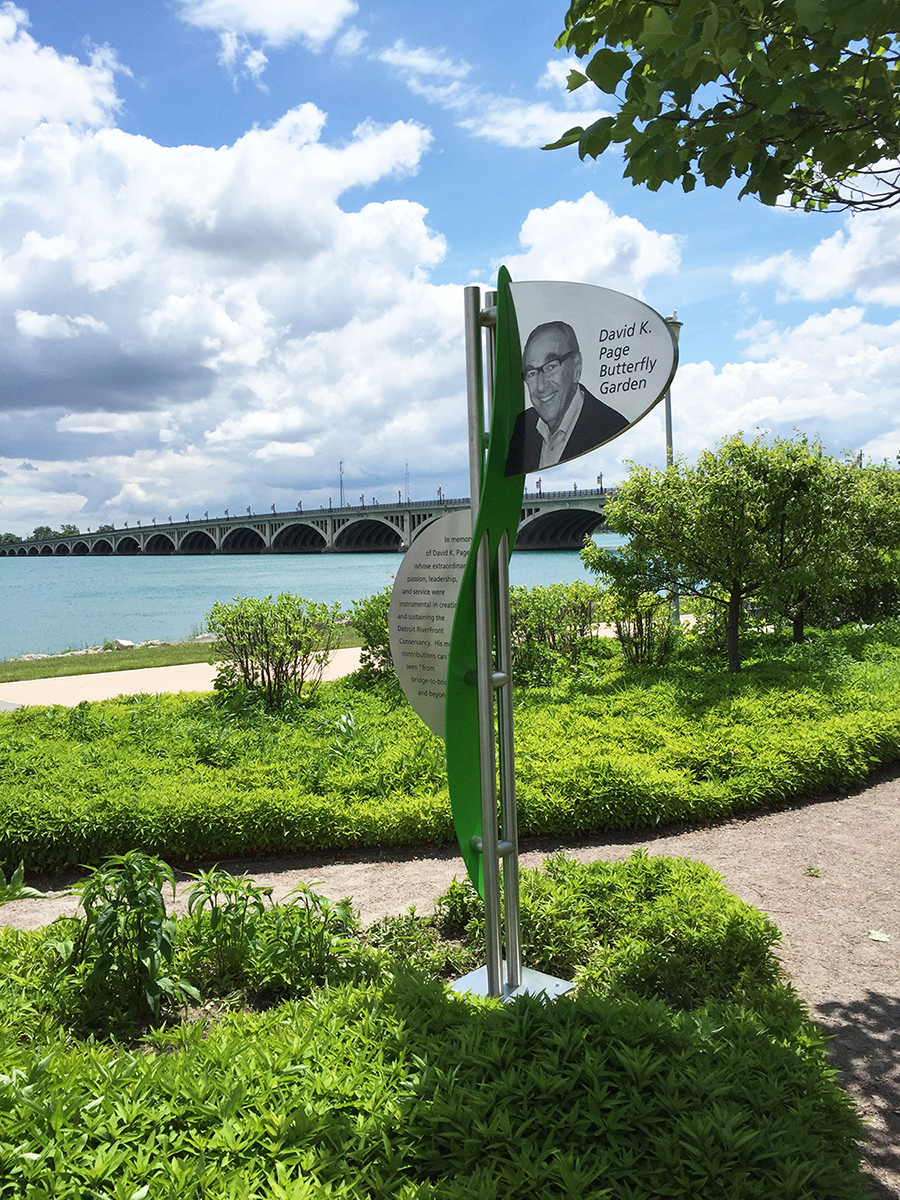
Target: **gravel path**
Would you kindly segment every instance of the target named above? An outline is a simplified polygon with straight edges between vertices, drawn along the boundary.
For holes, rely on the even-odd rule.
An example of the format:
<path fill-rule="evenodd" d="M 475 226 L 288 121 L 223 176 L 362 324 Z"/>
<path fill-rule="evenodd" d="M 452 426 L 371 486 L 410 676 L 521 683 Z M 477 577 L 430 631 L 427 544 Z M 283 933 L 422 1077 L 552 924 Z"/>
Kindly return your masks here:
<path fill-rule="evenodd" d="M 735 893 L 768 913 L 784 935 L 781 957 L 788 977 L 832 1040 L 832 1057 L 869 1127 L 865 1166 L 874 1200 L 900 1200 L 900 910 L 900 768 L 881 773 L 870 785 L 842 798 L 829 798 L 702 829 L 670 829 L 635 838 L 630 836 L 577 842 L 546 839 L 523 841 L 522 864 L 531 868 L 559 849 L 582 861 L 624 858 L 640 846 L 651 853 L 700 859 L 718 870 Z M 315 856 L 298 855 L 222 864 L 272 887 L 276 901 L 302 879 L 333 898 L 350 895 L 366 921 L 413 906 L 424 913 L 453 877 L 462 873 L 462 863 L 453 850 L 430 847 L 400 855 L 395 851 Z M 32 928 L 74 909 L 72 898 L 61 894 L 72 880 L 57 879 L 47 886 L 45 900 L 16 902 L 0 910 L 0 920 L 19 928 Z"/>

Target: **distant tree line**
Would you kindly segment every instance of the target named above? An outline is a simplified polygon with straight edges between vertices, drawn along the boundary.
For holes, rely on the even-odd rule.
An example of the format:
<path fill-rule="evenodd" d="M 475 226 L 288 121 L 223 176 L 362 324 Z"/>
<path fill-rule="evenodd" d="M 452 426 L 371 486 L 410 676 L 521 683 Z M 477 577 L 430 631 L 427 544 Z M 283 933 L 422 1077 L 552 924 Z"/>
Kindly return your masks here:
<path fill-rule="evenodd" d="M 51 526 L 41 525 L 35 528 L 32 533 L 24 538 L 11 532 L 0 533 L 0 545 L 11 544 L 18 544 L 24 541 L 39 541 L 62 537 L 75 536 L 81 533 L 80 528 L 73 524 L 62 524 L 59 530 L 54 530 Z M 112 524 L 99 525 L 97 532 L 112 532 L 116 527 Z"/>
<path fill-rule="evenodd" d="M 806 625 L 834 626 L 851 621 L 869 622 L 900 614 L 900 472 L 887 463 L 863 465 L 855 459 L 838 460 L 824 452 L 820 442 L 804 438 L 747 441 L 738 433 L 701 455 L 694 467 L 681 460 L 664 470 L 636 465 L 606 505 L 606 528 L 629 538 L 623 547 L 609 550 L 589 541 L 582 554 L 586 564 L 604 578 L 622 606 L 636 608 L 647 594 L 669 593 L 698 598 L 718 613 L 724 627 L 729 671 L 741 669 L 740 629 L 749 607 L 768 621 L 790 625 L 795 642 L 803 641 Z"/>

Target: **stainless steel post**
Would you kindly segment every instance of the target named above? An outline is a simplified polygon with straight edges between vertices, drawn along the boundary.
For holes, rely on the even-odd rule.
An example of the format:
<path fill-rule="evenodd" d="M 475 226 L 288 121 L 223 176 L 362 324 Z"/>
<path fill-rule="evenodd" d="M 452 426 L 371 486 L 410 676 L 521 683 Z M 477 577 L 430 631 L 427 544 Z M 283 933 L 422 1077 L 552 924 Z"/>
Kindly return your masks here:
<path fill-rule="evenodd" d="M 509 557 L 508 532 L 504 531 L 499 547 L 497 567 L 497 663 L 499 675 L 506 678 L 498 688 L 499 714 L 501 829 L 503 842 L 503 868 L 506 945 L 506 982 L 509 992 L 518 988 L 522 981 L 522 962 L 519 911 L 519 874 L 517 818 L 515 782 L 513 702 L 508 561 Z"/>
<path fill-rule="evenodd" d="M 482 842 L 481 846 L 484 889 L 488 995 L 503 996 L 502 969 L 502 945 L 495 738 L 494 729 L 494 704 L 489 535 L 486 531 L 477 550 L 476 599 L 477 678 L 482 826 Z"/>
<path fill-rule="evenodd" d="M 484 461 L 484 416 L 482 338 L 480 318 L 480 287 L 470 286 L 464 289 L 466 358 L 467 366 L 468 433 L 469 443 L 470 487 L 472 524 L 474 530 L 480 498 Z"/>
<path fill-rule="evenodd" d="M 502 944 L 497 813 L 496 753 L 494 729 L 493 658 L 493 628 L 491 604 L 489 539 L 486 533 L 476 551 L 476 672 L 479 738 L 480 780 L 482 803 L 482 840 L 481 845 L 485 907 L 487 984 L 489 995 L 500 997 L 503 993 L 502 970 Z M 466 332 L 470 481 L 473 534 L 477 517 L 483 479 L 485 444 L 484 407 L 484 375 L 482 349 L 482 325 L 479 287 L 465 288 L 465 328 Z M 492 395 L 492 372 L 488 385 Z"/>

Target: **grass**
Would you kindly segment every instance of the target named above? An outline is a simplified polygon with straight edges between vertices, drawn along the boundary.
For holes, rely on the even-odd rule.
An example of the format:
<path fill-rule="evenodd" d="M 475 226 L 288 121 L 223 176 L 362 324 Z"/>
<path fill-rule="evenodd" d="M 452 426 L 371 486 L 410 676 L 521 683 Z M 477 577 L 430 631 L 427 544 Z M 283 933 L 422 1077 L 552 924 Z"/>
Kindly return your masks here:
<path fill-rule="evenodd" d="M 425 728 L 391 683 L 362 690 L 354 679 L 323 685 L 312 702 L 275 715 L 245 701 L 224 702 L 217 696 L 133 696 L 66 709 L 29 707 L 0 715 L 0 865 L 53 871 L 138 847 L 176 862 L 298 850 L 446 842 L 453 837 L 441 742 Z M 860 784 L 877 765 L 900 760 L 900 628 L 838 631 L 802 648 L 772 646 L 735 677 L 705 659 L 689 655 L 663 669 L 631 668 L 616 654 L 566 672 L 555 687 L 520 690 L 516 714 L 517 789 L 520 833 L 580 835 L 681 821 L 704 821 Z"/>
<path fill-rule="evenodd" d="M 101 1011 L 78 1006 L 79 986 L 92 962 L 66 967 L 77 925 L 69 918 L 32 933 L 0 932 L 0 1105 L 0 1198 L 79 1200 L 511 1200 L 697 1200 L 863 1200 L 857 1141 L 862 1126 L 828 1066 L 823 1039 L 780 974 L 772 949 L 779 933 L 761 913 L 728 893 L 717 874 L 701 864 L 636 854 L 626 863 L 579 865 L 557 857 L 543 871 L 523 873 L 526 955 L 547 969 L 580 961 L 577 993 L 549 1004 L 528 996 L 510 1004 L 449 994 L 439 976 L 453 957 L 480 934 L 481 904 L 467 886 L 454 883 L 428 921 L 411 914 L 363 932 L 306 896 L 290 919 L 287 906 L 270 907 L 242 927 L 244 982 L 228 975 L 226 995 L 201 968 L 213 962 L 210 917 L 180 919 L 173 971 L 189 971 L 206 1001 L 185 1020 L 175 1009 L 149 1027 L 117 1032 L 109 1002 L 122 978 L 108 972 Z M 280 983 L 276 998 L 247 990 L 275 949 Z M 285 927 L 297 933 L 286 955 Z"/>
<path fill-rule="evenodd" d="M 0 683 L 127 670 L 212 662 L 216 646 L 212 643 L 178 642 L 155 647 L 150 646 L 92 654 L 64 656 L 55 655 L 45 659 L 22 662 L 8 660 L 0 662 Z M 342 629 L 336 648 L 357 646 L 362 643 L 352 626 Z"/>

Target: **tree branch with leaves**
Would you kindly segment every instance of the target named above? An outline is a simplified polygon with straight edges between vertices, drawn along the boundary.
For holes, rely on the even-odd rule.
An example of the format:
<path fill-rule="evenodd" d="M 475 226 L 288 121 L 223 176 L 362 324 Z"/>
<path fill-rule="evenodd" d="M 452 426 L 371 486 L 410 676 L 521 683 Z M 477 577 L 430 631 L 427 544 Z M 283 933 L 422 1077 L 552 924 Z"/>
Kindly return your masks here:
<path fill-rule="evenodd" d="M 839 207 L 874 209 L 900 204 L 900 6 L 893 0 L 607 0 L 573 0 L 556 46 L 589 61 L 569 75 L 570 91 L 591 83 L 615 99 L 617 110 L 586 127 L 574 127 L 546 149 L 577 145 L 580 157 L 599 157 L 612 143 L 624 146 L 625 177 L 656 191 L 664 184 L 680 182 L 684 192 L 692 191 L 700 177 L 707 186 L 722 187 L 732 178 L 744 180 L 740 195 L 754 195 L 771 206 L 787 195 L 791 205 L 809 210 Z"/>

